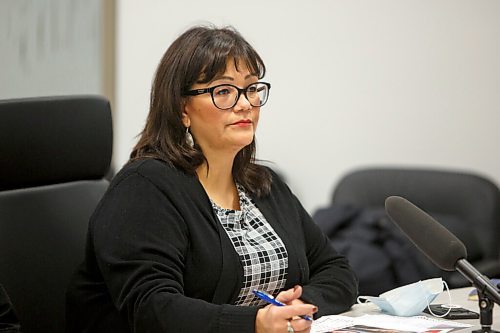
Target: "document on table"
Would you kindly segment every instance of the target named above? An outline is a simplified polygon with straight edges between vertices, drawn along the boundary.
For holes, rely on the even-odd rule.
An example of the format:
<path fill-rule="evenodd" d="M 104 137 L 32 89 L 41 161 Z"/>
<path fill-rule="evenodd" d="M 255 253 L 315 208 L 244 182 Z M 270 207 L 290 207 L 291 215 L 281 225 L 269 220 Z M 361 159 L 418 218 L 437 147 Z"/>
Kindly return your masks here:
<path fill-rule="evenodd" d="M 457 329 L 471 327 L 472 325 L 461 323 L 455 321 L 443 320 L 424 316 L 404 317 L 400 317 L 382 314 L 378 315 L 365 315 L 357 317 L 351 317 L 339 315 L 334 315 L 324 316 L 314 321 L 311 329 L 311 333 L 323 333 L 336 331 L 363 332 L 375 332 L 373 331 L 385 332 L 388 330 L 392 331 L 417 332 L 438 331 L 442 333 Z M 377 327 L 379 330 L 372 329 Z"/>

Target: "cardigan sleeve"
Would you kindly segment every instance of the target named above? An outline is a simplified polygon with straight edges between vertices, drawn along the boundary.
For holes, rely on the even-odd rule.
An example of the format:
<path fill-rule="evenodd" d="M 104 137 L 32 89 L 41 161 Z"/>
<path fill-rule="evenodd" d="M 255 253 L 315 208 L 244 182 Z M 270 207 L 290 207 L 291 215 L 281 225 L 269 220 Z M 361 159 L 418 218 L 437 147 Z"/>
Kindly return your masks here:
<path fill-rule="evenodd" d="M 315 316 L 318 317 L 330 314 L 337 314 L 347 310 L 354 304 L 358 293 L 358 281 L 346 258 L 336 252 L 329 240 L 315 223 L 299 202 L 295 198 L 302 221 L 306 246 L 306 253 L 309 264 L 309 281 L 303 287 L 303 291 L 302 298 L 318 307 L 318 311 Z"/>
<path fill-rule="evenodd" d="M 303 287 L 302 299 L 307 302 L 318 306 L 319 311 L 315 314 L 315 318 L 325 315 L 340 313 L 349 309 L 354 303 L 358 293 L 358 281 L 346 258 L 336 252 L 329 240 L 315 223 L 300 203 L 297 198 L 294 197 L 296 207 L 298 207 L 299 214 L 301 218 L 306 248 L 306 254 L 309 265 L 309 279 Z"/>
<path fill-rule="evenodd" d="M 110 189 L 91 221 L 91 236 L 98 265 L 115 307 L 126 317 L 133 332 L 253 332 L 257 307 L 239 307 L 231 305 L 218 305 L 185 296 L 183 290 L 183 277 L 184 259 L 190 242 L 188 229 L 179 210 L 168 196 L 143 175 L 133 172 Z M 200 272 L 201 282 L 204 272 Z"/>
<path fill-rule="evenodd" d="M 289 245 L 294 247 L 297 253 L 303 254 L 308 273 L 304 275 L 300 281 L 303 288 L 301 299 L 306 302 L 318 306 L 318 312 L 313 316 L 317 318 L 324 315 L 337 314 L 348 310 L 354 303 L 358 293 L 358 281 L 346 258 L 338 253 L 336 251 L 327 237 L 316 224 L 284 181 L 275 173 L 269 169 L 273 177 L 273 184 L 271 195 L 274 199 L 269 207 L 269 211 L 278 211 L 282 214 L 282 222 L 287 234 L 293 235 L 293 241 Z"/>

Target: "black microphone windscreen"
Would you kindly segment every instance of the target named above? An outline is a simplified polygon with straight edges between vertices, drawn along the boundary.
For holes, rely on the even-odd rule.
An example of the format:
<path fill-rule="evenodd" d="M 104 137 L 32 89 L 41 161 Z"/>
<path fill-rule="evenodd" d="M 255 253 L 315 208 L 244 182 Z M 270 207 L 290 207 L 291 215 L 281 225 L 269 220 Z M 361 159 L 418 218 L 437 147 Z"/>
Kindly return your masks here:
<path fill-rule="evenodd" d="M 456 263 L 459 259 L 463 259 L 467 257 L 466 249 L 463 243 L 454 235 L 425 212 L 404 198 L 396 196 L 391 196 L 386 199 L 385 204 L 386 211 L 390 218 L 411 241 L 418 248 L 437 266 L 442 269 L 448 271 L 454 271 Z"/>

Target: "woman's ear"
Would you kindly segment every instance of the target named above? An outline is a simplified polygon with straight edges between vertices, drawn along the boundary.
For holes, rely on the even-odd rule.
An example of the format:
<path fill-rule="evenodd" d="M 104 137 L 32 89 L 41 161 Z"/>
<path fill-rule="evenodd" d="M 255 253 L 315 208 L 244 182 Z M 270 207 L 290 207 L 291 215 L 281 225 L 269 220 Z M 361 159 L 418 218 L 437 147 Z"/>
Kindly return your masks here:
<path fill-rule="evenodd" d="M 188 111 L 187 112 L 188 107 L 186 103 L 185 102 L 183 106 L 182 117 L 182 121 L 185 127 L 190 127 L 190 120 L 189 116 Z"/>

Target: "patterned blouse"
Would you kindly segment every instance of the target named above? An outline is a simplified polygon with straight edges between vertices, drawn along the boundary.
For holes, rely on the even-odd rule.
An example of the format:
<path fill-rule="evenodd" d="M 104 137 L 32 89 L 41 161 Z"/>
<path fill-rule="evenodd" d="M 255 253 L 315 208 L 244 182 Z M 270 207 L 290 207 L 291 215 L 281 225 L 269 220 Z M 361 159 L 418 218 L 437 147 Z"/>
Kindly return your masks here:
<path fill-rule="evenodd" d="M 223 209 L 211 200 L 213 209 L 216 214 L 239 256 L 243 269 L 243 288 L 241 289 L 235 304 L 249 306 L 262 305 L 266 303 L 258 298 L 251 292 L 255 289 L 264 291 L 274 295 L 284 287 L 286 282 L 288 265 L 288 256 L 285 246 L 270 224 L 266 220 L 251 198 L 247 194 L 242 186 L 237 184 L 240 204 L 240 210 Z"/>

